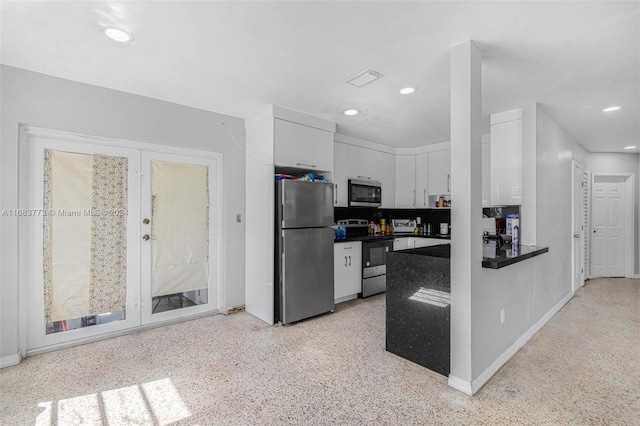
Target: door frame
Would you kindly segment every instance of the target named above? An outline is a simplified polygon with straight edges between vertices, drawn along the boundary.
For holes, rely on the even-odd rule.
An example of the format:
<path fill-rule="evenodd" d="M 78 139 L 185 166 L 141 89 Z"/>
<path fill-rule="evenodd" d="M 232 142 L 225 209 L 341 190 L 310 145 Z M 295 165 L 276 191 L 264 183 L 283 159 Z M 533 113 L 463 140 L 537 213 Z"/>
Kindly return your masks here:
<path fill-rule="evenodd" d="M 29 269 L 31 248 L 29 242 L 30 228 L 29 217 L 18 217 L 18 300 L 19 313 L 18 318 L 18 340 L 20 357 L 32 355 L 114 337 L 160 326 L 224 312 L 226 304 L 226 268 L 227 262 L 226 247 L 227 243 L 226 227 L 221 225 L 226 222 L 226 213 L 222 206 L 227 198 L 223 192 L 224 184 L 223 180 L 224 170 L 223 154 L 219 152 L 209 151 L 115 138 L 104 137 L 44 128 L 21 123 L 19 127 L 18 192 L 18 206 L 30 206 L 29 189 L 33 174 L 30 169 L 31 139 L 39 137 L 77 143 L 102 145 L 108 147 L 205 158 L 213 160 L 217 163 L 215 180 L 216 184 L 210 191 L 217 201 L 215 206 L 217 210 L 214 216 L 217 220 L 209 225 L 219 230 L 216 250 L 218 254 L 215 282 L 217 283 L 217 305 L 214 310 L 201 314 L 169 320 L 89 337 L 28 351 L 29 307 L 29 283 L 30 273 Z"/>
<path fill-rule="evenodd" d="M 580 275 L 580 285 L 576 286 L 575 280 L 576 260 L 576 249 L 581 253 L 581 269 L 584 265 L 584 246 L 586 243 L 586 236 L 589 233 L 583 228 L 584 214 L 580 215 L 579 222 L 576 223 L 576 198 L 574 193 L 576 186 L 576 176 L 575 172 L 576 168 L 581 171 L 581 177 L 580 181 L 582 186 L 584 179 L 585 168 L 581 163 L 575 160 L 572 160 L 572 189 L 571 193 L 572 219 L 571 218 L 572 225 L 571 229 L 572 239 L 572 272 L 571 276 L 572 282 L 572 292 L 575 293 L 578 289 L 584 285 L 584 271 L 583 269 Z M 581 241 L 580 247 L 576 248 L 574 232 L 575 233 L 578 224 L 581 228 L 581 233 L 580 237 Z M 584 192 L 583 188 L 581 186 L 581 197 Z M 582 204 L 584 205 L 584 199 Z"/>
<path fill-rule="evenodd" d="M 625 278 L 634 278 L 635 252 L 636 228 L 634 219 L 636 202 L 635 195 L 635 173 L 621 173 L 593 172 L 591 175 L 591 190 L 590 197 L 593 198 L 594 185 L 596 177 L 624 177 L 624 189 L 625 205 L 624 210 L 625 232 L 626 236 L 630 235 L 632 238 L 625 238 L 624 249 L 624 257 L 625 265 L 624 270 Z M 589 223 L 589 238 L 592 239 L 592 224 L 590 218 Z M 590 264 L 590 271 L 592 269 Z"/>

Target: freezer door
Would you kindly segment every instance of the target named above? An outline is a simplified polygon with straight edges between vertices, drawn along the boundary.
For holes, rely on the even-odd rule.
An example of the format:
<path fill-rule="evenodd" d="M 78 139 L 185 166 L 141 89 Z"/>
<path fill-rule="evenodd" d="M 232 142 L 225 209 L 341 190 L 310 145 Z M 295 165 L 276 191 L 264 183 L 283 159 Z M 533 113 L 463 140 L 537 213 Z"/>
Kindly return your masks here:
<path fill-rule="evenodd" d="M 333 185 L 301 181 L 283 180 L 278 182 L 278 196 L 277 205 L 279 212 L 279 218 L 282 228 L 296 228 L 319 227 L 329 226 L 333 225 Z"/>
<path fill-rule="evenodd" d="M 280 279 L 279 322 L 287 324 L 334 310 L 334 284 L 333 241 L 334 237 L 332 228 L 311 228 L 309 229 L 283 230 L 283 253 L 281 253 L 282 271 Z"/>

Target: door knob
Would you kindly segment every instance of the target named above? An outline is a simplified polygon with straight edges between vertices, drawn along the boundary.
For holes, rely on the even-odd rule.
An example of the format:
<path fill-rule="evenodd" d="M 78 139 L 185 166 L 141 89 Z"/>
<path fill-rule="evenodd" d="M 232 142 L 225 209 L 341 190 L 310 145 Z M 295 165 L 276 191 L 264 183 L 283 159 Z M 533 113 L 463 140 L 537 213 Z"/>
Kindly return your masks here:
<path fill-rule="evenodd" d="M 146 235 L 143 235 L 142 239 L 145 241 L 147 241 L 151 238 L 150 237 L 148 234 L 144 234 Z"/>

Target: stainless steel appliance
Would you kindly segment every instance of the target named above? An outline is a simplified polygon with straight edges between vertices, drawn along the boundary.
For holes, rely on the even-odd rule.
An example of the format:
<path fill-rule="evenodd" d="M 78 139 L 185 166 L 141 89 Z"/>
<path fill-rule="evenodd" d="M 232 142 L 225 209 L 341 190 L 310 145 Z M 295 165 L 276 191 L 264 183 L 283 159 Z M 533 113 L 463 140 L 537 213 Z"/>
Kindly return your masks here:
<path fill-rule="evenodd" d="M 381 237 L 369 240 L 362 241 L 362 254 L 363 270 L 362 291 L 361 296 L 366 297 L 386 291 L 386 254 L 393 250 L 393 241 L 394 237 Z"/>
<path fill-rule="evenodd" d="M 377 207 L 381 206 L 381 184 L 382 183 L 370 180 L 350 179 L 348 181 L 348 200 L 349 206 L 360 207 Z"/>
<path fill-rule="evenodd" d="M 337 223 L 345 226 L 346 238 L 361 237 L 368 235 L 368 221 L 365 219 L 346 219 L 344 220 L 339 220 Z"/>
<path fill-rule="evenodd" d="M 275 272 L 275 319 L 283 324 L 287 324 L 334 310 L 334 278 L 333 254 L 334 232 L 332 228 L 333 222 L 333 185 L 329 184 L 287 180 L 276 181 Z"/>

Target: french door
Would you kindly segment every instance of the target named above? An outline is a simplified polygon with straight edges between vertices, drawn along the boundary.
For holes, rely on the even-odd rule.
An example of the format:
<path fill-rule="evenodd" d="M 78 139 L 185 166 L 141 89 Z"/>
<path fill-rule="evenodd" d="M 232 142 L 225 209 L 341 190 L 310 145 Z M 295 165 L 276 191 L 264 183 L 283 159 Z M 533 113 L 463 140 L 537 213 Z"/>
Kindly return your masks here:
<path fill-rule="evenodd" d="M 28 288 L 27 351 L 91 340 L 103 335 L 218 309 L 219 242 L 218 159 L 169 154 L 62 138 L 35 136 L 28 139 L 29 165 L 29 208 L 23 212 L 28 222 Z"/>

